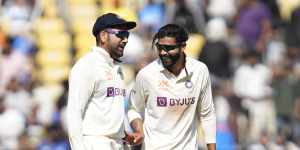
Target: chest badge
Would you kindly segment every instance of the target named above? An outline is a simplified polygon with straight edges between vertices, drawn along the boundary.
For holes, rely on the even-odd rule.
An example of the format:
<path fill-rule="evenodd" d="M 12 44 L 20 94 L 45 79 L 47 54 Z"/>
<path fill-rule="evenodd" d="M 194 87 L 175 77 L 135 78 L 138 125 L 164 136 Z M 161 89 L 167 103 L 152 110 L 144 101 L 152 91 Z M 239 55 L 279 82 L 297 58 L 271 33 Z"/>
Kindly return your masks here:
<path fill-rule="evenodd" d="M 158 85 L 159 89 L 166 90 L 169 86 L 169 84 L 167 80 L 160 80 Z"/>
<path fill-rule="evenodd" d="M 192 88 L 193 84 L 190 80 L 186 80 L 185 83 L 185 87 L 188 88 Z"/>

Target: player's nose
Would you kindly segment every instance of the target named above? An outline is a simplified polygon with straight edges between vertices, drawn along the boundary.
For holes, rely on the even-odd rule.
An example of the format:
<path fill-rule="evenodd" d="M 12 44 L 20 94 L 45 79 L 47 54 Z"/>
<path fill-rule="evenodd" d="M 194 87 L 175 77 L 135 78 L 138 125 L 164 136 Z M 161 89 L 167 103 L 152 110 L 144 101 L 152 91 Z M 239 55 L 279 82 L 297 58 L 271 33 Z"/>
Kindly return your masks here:
<path fill-rule="evenodd" d="M 159 50 L 159 54 L 163 56 L 168 55 L 168 53 L 166 51 L 162 49 L 163 50 Z"/>

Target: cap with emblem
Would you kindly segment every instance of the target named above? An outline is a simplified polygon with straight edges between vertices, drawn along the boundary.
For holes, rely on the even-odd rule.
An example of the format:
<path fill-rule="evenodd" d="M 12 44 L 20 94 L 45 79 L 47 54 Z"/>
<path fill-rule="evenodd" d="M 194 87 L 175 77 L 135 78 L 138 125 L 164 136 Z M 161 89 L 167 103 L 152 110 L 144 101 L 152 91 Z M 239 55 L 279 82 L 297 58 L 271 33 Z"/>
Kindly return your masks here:
<path fill-rule="evenodd" d="M 124 19 L 113 13 L 107 13 L 97 18 L 96 22 L 94 24 L 93 29 L 92 31 L 94 36 L 96 37 L 99 32 L 107 28 L 113 28 L 127 30 L 134 29 L 132 28 L 136 27 L 136 22 L 131 21 L 127 21 Z"/>

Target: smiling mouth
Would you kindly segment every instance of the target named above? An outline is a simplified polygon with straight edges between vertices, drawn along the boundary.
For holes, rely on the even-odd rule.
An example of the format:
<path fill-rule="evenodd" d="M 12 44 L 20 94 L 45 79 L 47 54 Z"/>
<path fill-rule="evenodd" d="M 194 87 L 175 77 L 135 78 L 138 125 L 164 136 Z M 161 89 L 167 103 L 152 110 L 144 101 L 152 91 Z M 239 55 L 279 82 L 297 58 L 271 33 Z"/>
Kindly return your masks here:
<path fill-rule="evenodd" d="M 161 57 L 161 61 L 164 63 L 170 62 L 172 60 L 168 57 Z"/>
<path fill-rule="evenodd" d="M 125 46 L 118 46 L 119 50 L 124 50 Z"/>
<path fill-rule="evenodd" d="M 119 47 L 122 49 L 126 48 L 125 47 L 125 45 L 120 45 Z"/>

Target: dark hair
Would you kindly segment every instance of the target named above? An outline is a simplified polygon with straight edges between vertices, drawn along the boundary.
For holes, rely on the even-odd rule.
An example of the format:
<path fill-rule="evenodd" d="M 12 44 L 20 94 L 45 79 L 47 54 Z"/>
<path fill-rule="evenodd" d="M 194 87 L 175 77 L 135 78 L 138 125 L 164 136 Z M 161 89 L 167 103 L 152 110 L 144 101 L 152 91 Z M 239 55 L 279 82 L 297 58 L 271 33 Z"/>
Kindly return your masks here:
<path fill-rule="evenodd" d="M 158 32 L 154 35 L 152 43 L 152 47 L 157 39 L 160 39 L 166 37 L 174 37 L 176 39 L 176 43 L 180 44 L 182 43 L 186 44 L 185 43 L 188 39 L 188 34 L 186 30 L 182 27 L 176 24 L 168 24 L 160 28 Z"/>
<path fill-rule="evenodd" d="M 98 44 L 100 40 L 99 33 L 95 36 L 96 38 L 96 44 L 98 47 Z"/>

